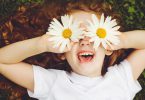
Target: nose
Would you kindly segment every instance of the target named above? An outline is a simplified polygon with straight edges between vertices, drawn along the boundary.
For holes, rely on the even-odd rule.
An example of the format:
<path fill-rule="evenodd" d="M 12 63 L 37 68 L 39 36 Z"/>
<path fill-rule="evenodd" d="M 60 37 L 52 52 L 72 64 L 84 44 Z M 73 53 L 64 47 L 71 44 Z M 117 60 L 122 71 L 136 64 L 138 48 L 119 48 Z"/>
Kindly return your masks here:
<path fill-rule="evenodd" d="M 89 47 L 90 44 L 89 39 L 90 38 L 86 37 L 80 41 L 80 46 L 83 46 L 88 45 Z"/>

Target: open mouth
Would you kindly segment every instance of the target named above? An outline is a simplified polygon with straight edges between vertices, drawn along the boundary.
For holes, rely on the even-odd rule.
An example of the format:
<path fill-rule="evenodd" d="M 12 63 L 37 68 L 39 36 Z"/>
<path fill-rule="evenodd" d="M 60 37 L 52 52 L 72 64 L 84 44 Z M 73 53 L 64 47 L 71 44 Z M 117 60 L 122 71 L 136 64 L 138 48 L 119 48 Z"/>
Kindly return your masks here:
<path fill-rule="evenodd" d="M 78 53 L 78 58 L 81 63 L 88 62 L 90 62 L 93 58 L 94 57 L 94 53 L 90 51 L 82 51 Z"/>

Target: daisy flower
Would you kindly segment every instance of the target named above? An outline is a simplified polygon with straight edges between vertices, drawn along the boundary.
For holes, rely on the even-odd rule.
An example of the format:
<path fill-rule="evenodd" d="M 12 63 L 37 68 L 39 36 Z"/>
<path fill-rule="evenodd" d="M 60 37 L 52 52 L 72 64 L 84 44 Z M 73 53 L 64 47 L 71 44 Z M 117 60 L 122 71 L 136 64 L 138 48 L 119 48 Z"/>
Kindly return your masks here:
<path fill-rule="evenodd" d="M 97 18 L 95 14 L 92 14 L 92 21 L 88 21 L 89 24 L 87 28 L 88 28 L 88 31 L 86 35 L 87 36 L 91 37 L 90 42 L 94 42 L 94 48 L 97 49 L 101 43 L 102 45 L 106 50 L 107 46 L 110 46 L 112 49 L 112 45 L 110 44 L 117 45 L 118 45 L 120 41 L 118 35 L 120 35 L 120 32 L 117 30 L 121 27 L 117 26 L 117 23 L 115 19 L 113 20 L 112 21 L 110 16 L 107 16 L 106 20 L 104 17 L 104 14 L 102 14 L 100 20 Z"/>
<path fill-rule="evenodd" d="M 59 49 L 61 52 L 65 50 L 63 49 L 67 48 L 65 47 L 70 48 L 70 45 L 71 41 L 76 42 L 78 42 L 80 38 L 84 37 L 83 36 L 83 32 L 79 27 L 79 23 L 77 21 L 73 20 L 72 16 L 66 15 L 62 16 L 61 17 L 61 22 L 60 22 L 56 19 L 54 18 L 52 22 L 50 24 L 50 28 L 49 26 L 48 31 L 49 32 L 45 33 L 51 36 L 49 39 L 49 41 L 53 41 L 54 42 L 54 46 L 52 47 L 56 48 L 60 48 Z"/>

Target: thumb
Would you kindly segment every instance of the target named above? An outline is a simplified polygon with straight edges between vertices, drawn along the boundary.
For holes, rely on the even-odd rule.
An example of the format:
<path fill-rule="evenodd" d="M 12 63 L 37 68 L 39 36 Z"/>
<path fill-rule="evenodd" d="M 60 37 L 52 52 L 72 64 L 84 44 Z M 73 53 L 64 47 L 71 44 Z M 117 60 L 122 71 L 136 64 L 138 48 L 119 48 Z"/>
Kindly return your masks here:
<path fill-rule="evenodd" d="M 70 51 L 71 50 L 73 46 L 76 42 L 73 42 L 73 41 L 65 48 L 64 52 Z"/>

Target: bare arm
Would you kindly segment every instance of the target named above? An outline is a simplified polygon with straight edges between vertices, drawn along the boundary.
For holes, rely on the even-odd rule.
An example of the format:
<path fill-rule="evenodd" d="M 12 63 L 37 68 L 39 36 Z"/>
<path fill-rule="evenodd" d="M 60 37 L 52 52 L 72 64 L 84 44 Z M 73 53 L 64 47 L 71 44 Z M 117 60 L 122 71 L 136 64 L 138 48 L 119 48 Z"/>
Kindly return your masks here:
<path fill-rule="evenodd" d="M 143 30 L 134 30 L 136 31 L 131 31 L 125 32 L 120 36 L 121 42 L 122 43 L 118 46 L 113 46 L 114 48 L 112 49 L 116 50 L 122 48 L 132 48 L 136 49 L 135 51 L 130 54 L 127 58 L 127 59 L 131 65 L 132 67 L 133 76 L 135 80 L 138 78 L 145 68 L 145 31 Z"/>
<path fill-rule="evenodd" d="M 53 44 L 53 42 L 49 42 L 48 40 L 49 36 L 45 34 L 45 35 L 31 39 L 25 40 L 20 42 L 14 43 L 2 48 L 0 48 L 0 73 L 9 79 L 18 84 L 32 91 L 34 90 L 34 78 L 33 74 L 32 65 L 23 62 L 21 61 L 31 56 L 45 52 L 49 52 L 62 53 L 57 49 L 59 48 L 52 48 Z M 68 51 L 67 47 L 64 51 Z"/>
<path fill-rule="evenodd" d="M 21 61 L 29 57 L 46 51 L 46 46 L 44 41 L 45 41 L 46 36 L 44 35 L 45 36 L 38 37 L 31 39 L 25 40 L 20 42 L 14 43 L 2 48 L 0 48 L 0 73 L 9 79 L 18 84 L 32 91 L 33 91 L 34 87 L 34 81 L 33 74 L 32 65 L 22 62 Z"/>
<path fill-rule="evenodd" d="M 141 30 L 135 30 L 137 31 L 133 31 L 127 32 L 125 34 L 126 40 L 125 47 L 128 48 L 134 48 L 136 49 L 133 53 L 129 55 L 127 59 L 130 63 L 132 67 L 132 69 L 133 75 L 135 80 L 138 78 L 145 68 L 145 31 Z"/>
<path fill-rule="evenodd" d="M 26 40 L 14 43 L 5 47 L 1 48 L 0 49 L 0 63 L 6 64 L 17 63 L 31 56 L 41 53 L 45 51 L 45 46 L 42 40 L 42 45 L 41 42 L 41 38 L 43 37 L 37 37 L 35 38 Z"/>
<path fill-rule="evenodd" d="M 0 62 L 0 73 L 5 76 L 5 77 L 18 84 L 19 85 L 20 85 L 32 91 L 33 91 L 34 87 L 34 83 L 33 72 L 32 66 L 29 64 L 21 62 L 14 64 L 1 64 Z"/>

